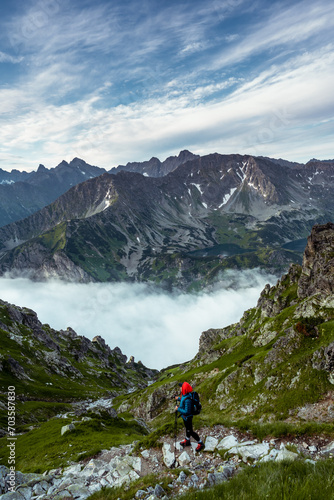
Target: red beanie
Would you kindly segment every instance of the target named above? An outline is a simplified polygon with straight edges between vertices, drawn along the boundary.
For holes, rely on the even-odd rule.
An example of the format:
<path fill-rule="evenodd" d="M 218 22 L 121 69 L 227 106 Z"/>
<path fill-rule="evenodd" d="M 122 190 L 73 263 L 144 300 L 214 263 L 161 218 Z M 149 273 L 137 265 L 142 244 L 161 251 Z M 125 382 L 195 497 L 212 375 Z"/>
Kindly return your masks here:
<path fill-rule="evenodd" d="M 181 393 L 183 396 L 193 391 L 193 389 L 188 382 L 184 382 L 182 385 L 181 389 Z"/>

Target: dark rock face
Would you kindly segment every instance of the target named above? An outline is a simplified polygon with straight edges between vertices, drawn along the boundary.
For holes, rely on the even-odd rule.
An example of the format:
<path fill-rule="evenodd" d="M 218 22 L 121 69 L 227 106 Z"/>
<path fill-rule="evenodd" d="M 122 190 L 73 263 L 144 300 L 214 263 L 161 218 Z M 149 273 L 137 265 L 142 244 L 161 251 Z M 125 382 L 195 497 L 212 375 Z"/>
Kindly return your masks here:
<path fill-rule="evenodd" d="M 303 298 L 320 293 L 325 296 L 334 292 L 334 224 L 330 222 L 328 224 L 316 226 L 313 228 L 308 240 L 304 255 L 302 269 L 302 274 L 298 283 L 298 297 Z"/>
<path fill-rule="evenodd" d="M 334 381 L 334 343 L 331 344 L 314 353 L 312 361 L 313 361 L 312 366 L 314 369 L 321 370 L 325 370 L 333 374 L 333 383 Z"/>

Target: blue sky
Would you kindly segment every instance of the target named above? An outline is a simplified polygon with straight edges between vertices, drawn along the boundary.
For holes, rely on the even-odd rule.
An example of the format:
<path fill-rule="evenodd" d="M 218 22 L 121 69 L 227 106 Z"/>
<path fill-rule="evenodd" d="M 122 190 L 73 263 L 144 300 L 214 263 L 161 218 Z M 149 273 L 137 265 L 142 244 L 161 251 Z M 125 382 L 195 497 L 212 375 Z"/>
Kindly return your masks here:
<path fill-rule="evenodd" d="M 157 155 L 161 160 L 184 149 L 200 154 L 215 152 L 266 155 L 304 162 L 313 157 L 324 159 L 333 158 L 334 62 L 334 3 L 329 1 L 293 1 L 193 0 L 189 1 L 127 0 L 104 1 L 100 0 L 42 0 L 36 1 L 2 0 L 0 9 L 0 167 L 7 170 L 14 168 L 32 170 L 42 163 L 49 168 L 77 156 L 92 164 L 108 168 L 131 161 L 141 161 Z"/>

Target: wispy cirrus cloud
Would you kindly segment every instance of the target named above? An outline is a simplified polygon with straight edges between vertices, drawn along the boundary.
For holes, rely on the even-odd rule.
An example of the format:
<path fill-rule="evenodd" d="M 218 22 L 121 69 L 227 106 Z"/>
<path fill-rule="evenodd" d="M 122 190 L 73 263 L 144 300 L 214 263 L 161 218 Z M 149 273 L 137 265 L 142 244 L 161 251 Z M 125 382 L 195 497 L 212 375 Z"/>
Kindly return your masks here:
<path fill-rule="evenodd" d="M 240 0 L 165 2 L 158 5 L 150 0 L 111 3 L 103 0 L 66 3 L 62 0 L 50 0 L 44 4 L 31 0 L 23 10 L 5 18 L 0 38 L 2 53 L 15 60 L 16 78 L 0 86 L 0 128 L 3 139 L 0 160 L 9 159 L 12 165 L 20 166 L 17 156 L 26 157 L 30 169 L 41 161 L 51 166 L 74 155 L 106 168 L 132 160 L 142 160 L 153 155 L 163 157 L 186 147 L 202 154 L 214 151 L 283 155 L 302 161 L 322 150 L 321 157 L 332 156 L 329 138 L 332 131 L 333 44 L 332 37 L 334 7 L 326 1 L 285 3 L 260 0 L 252 4 Z M 290 118 L 277 121 L 277 110 Z"/>
<path fill-rule="evenodd" d="M 1 51 L 0 52 L 0 63 L 8 63 L 17 64 L 21 62 L 23 58 L 21 57 L 16 57 L 5 53 Z"/>
<path fill-rule="evenodd" d="M 213 68 L 220 68 L 226 65 L 235 65 L 240 62 L 253 57 L 264 51 L 266 52 L 277 49 L 281 47 L 289 47 L 293 53 L 296 49 L 307 50 L 309 46 L 313 48 L 318 45 L 322 45 L 324 39 L 330 41 L 329 35 L 334 25 L 334 5 L 326 2 L 314 2 L 305 1 L 294 4 L 288 4 L 282 9 L 274 3 L 268 14 L 254 25 L 248 27 L 236 44 L 228 50 L 224 50 L 213 60 Z M 309 41 L 306 47 L 305 41 Z M 273 56 L 269 54 L 269 60 Z"/>

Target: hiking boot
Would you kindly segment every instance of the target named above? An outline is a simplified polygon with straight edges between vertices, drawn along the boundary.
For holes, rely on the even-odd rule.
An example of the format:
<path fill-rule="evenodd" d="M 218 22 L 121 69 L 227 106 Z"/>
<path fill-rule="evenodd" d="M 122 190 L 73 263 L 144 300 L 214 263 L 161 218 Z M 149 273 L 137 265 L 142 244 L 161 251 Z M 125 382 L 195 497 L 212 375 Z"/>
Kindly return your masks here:
<path fill-rule="evenodd" d="M 205 447 L 204 443 L 198 443 L 198 444 L 195 451 L 198 452 L 204 449 Z"/>
<path fill-rule="evenodd" d="M 180 444 L 183 448 L 187 446 L 190 446 L 190 440 L 185 439 L 181 442 L 180 443 Z"/>

